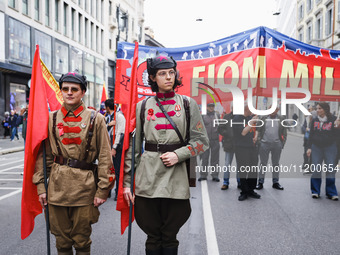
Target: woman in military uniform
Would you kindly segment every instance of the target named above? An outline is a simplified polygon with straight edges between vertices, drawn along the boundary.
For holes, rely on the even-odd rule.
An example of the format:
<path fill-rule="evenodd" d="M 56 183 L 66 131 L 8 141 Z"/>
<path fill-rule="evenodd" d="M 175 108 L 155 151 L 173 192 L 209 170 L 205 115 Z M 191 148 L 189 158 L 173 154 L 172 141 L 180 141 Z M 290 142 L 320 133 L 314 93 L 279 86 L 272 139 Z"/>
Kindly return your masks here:
<path fill-rule="evenodd" d="M 136 146 L 135 157 L 136 161 L 135 196 L 133 198 L 130 191 L 131 179 L 131 145 L 126 155 L 124 171 L 124 197 L 128 204 L 130 200 L 135 206 L 135 216 L 137 224 L 147 234 L 146 249 L 146 254 L 177 254 L 179 242 L 176 238 L 177 234 L 191 214 L 189 183 L 186 162 L 190 157 L 203 153 L 209 145 L 205 128 L 196 102 L 190 98 L 175 94 L 174 89 L 181 83 L 177 76 L 176 63 L 172 57 L 158 56 L 147 59 L 147 69 L 149 77 L 149 83 L 156 96 L 148 99 L 143 106 L 143 101 L 137 104 L 136 117 Z M 187 125 L 190 125 L 190 140 L 184 144 L 179 137 L 174 128 L 160 108 L 159 103 L 163 106 L 165 110 L 177 127 L 183 139 L 187 139 Z M 186 110 L 190 110 L 190 123 L 187 122 Z M 141 156 L 143 138 L 145 138 L 145 145 L 144 152 Z M 185 101 L 190 103 L 185 110 Z"/>

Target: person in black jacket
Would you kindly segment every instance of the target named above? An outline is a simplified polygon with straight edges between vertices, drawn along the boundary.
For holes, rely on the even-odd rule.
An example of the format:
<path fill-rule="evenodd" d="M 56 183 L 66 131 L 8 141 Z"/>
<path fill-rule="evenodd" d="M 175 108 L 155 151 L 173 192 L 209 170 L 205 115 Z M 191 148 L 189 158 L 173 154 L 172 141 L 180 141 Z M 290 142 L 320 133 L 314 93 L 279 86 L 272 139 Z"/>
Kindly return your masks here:
<path fill-rule="evenodd" d="M 229 187 L 229 180 L 231 169 L 231 167 L 235 151 L 233 129 L 230 123 L 233 118 L 233 113 L 232 110 L 229 114 L 225 114 L 223 118 L 228 121 L 226 124 L 222 124 L 218 126 L 218 132 L 222 137 L 223 135 L 222 144 L 223 148 L 225 152 L 225 164 L 226 170 L 224 170 L 224 174 L 223 183 L 221 190 L 227 190 Z M 241 188 L 240 180 L 238 174 L 238 172 L 236 176 L 238 185 L 236 187 Z"/>
<path fill-rule="evenodd" d="M 17 130 L 17 121 L 18 115 L 15 110 L 11 110 L 11 116 L 10 114 L 9 124 L 11 127 L 11 141 L 13 141 L 15 136 L 16 137 L 18 141 L 19 139 L 19 138 Z"/>
<path fill-rule="evenodd" d="M 11 132 L 9 122 L 10 118 L 9 116 L 9 112 L 5 112 L 5 117 L 3 121 L 2 120 L 2 125 L 4 129 L 4 138 L 7 138 L 5 137 L 10 136 L 10 130 Z"/>
<path fill-rule="evenodd" d="M 211 171 L 212 181 L 218 182 L 220 181 L 219 177 L 219 173 L 217 169 L 219 162 L 219 149 L 220 151 L 219 135 L 217 131 L 218 126 L 213 124 L 215 119 L 219 119 L 220 117 L 219 113 L 215 111 L 215 104 L 210 102 L 207 106 L 207 114 L 202 116 L 203 121 L 208 135 L 210 147 L 202 155 L 202 164 L 204 171 L 200 171 L 200 176 L 197 181 L 207 180 L 209 166 L 211 166 L 210 171 Z M 210 160 L 210 165 L 209 163 Z"/>
<path fill-rule="evenodd" d="M 16 121 L 16 125 L 17 127 L 22 124 L 22 136 L 24 140 L 24 145 L 26 141 L 27 122 L 28 114 L 28 104 L 25 108 L 21 109 L 20 114 L 17 119 Z"/>
<path fill-rule="evenodd" d="M 235 147 L 235 153 L 237 164 L 237 169 L 239 173 L 240 180 L 241 186 L 241 193 L 238 199 L 239 201 L 243 201 L 249 197 L 258 199 L 262 196 L 253 191 L 256 187 L 257 180 L 257 176 L 258 154 L 256 146 L 256 130 L 251 126 L 255 126 L 258 119 L 257 115 L 253 116 L 249 109 L 247 105 L 245 105 L 244 110 L 244 115 L 235 115 L 233 119 L 233 125 L 232 123 L 234 137 Z"/>
<path fill-rule="evenodd" d="M 338 195 L 335 183 L 335 177 L 337 162 L 337 149 L 336 140 L 340 130 L 335 128 L 335 124 L 338 124 L 335 117 L 330 112 L 329 104 L 325 102 L 321 102 L 317 104 L 317 117 L 312 120 L 310 126 L 310 134 L 308 140 L 308 147 L 307 154 L 308 156 L 312 155 L 312 159 L 311 170 L 313 173 L 311 177 L 311 190 L 313 198 L 320 198 L 321 177 L 322 173 L 326 171 L 326 196 L 334 201 L 338 200 Z"/>

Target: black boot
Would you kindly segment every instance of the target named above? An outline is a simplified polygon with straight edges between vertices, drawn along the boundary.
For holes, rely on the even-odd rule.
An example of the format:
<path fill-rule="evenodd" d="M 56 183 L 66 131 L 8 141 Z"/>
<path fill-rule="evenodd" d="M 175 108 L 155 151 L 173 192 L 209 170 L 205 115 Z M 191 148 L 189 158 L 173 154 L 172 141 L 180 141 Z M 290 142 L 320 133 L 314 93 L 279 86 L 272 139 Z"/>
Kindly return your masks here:
<path fill-rule="evenodd" d="M 145 252 L 146 250 L 146 255 L 162 255 L 162 249 L 152 250 L 150 250 L 146 249 Z"/>
<path fill-rule="evenodd" d="M 178 253 L 178 247 L 171 247 L 167 248 L 162 248 L 162 253 L 163 251 L 162 255 L 177 255 Z"/>

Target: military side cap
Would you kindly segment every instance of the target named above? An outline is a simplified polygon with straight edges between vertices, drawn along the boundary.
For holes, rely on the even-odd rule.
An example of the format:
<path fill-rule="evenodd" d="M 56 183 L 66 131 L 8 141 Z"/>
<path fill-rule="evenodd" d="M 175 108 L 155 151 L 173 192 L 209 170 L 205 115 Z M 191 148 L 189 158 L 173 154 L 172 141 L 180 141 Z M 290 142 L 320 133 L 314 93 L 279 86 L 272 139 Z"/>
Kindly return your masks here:
<path fill-rule="evenodd" d="M 213 103 L 208 103 L 207 106 L 215 106 L 215 104 Z"/>
<path fill-rule="evenodd" d="M 79 84 L 81 85 L 82 89 L 86 91 L 87 87 L 87 83 L 86 76 L 78 74 L 79 73 L 74 72 L 71 72 L 64 74 L 60 77 L 59 82 L 60 89 L 62 87 L 62 83 L 65 82 L 69 82 Z"/>
<path fill-rule="evenodd" d="M 151 74 L 155 72 L 155 70 L 162 69 L 176 68 L 177 64 L 175 60 L 170 56 L 170 57 L 159 55 L 157 56 L 152 58 L 148 58 L 147 61 L 147 70 L 149 74 Z"/>

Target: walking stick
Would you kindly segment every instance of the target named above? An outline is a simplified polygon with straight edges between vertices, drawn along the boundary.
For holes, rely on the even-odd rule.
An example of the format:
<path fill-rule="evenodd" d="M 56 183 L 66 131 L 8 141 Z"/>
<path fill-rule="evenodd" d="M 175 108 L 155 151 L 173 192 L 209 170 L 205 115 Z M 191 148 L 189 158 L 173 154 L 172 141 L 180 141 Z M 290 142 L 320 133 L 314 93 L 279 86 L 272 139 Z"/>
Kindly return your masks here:
<path fill-rule="evenodd" d="M 134 170 L 135 159 L 134 154 L 135 156 L 135 139 L 136 129 L 133 129 L 135 130 L 131 133 L 132 135 L 132 150 L 131 169 L 131 188 L 130 186 L 132 196 L 133 196 L 134 180 L 134 176 L 135 168 Z M 127 255 L 130 255 L 131 241 L 131 237 L 132 219 L 133 205 L 130 200 L 129 217 L 129 221 L 128 238 Z"/>
<path fill-rule="evenodd" d="M 48 204 L 45 208 L 46 227 L 47 247 L 47 255 L 49 255 L 51 254 L 50 247 L 50 237 L 49 220 L 49 215 Z M 47 191 L 48 187 L 47 180 L 47 175 L 46 158 L 46 151 L 45 140 L 42 141 L 43 151 L 43 164 L 44 178 L 44 182 L 46 193 L 46 200 L 47 198 Z"/>

